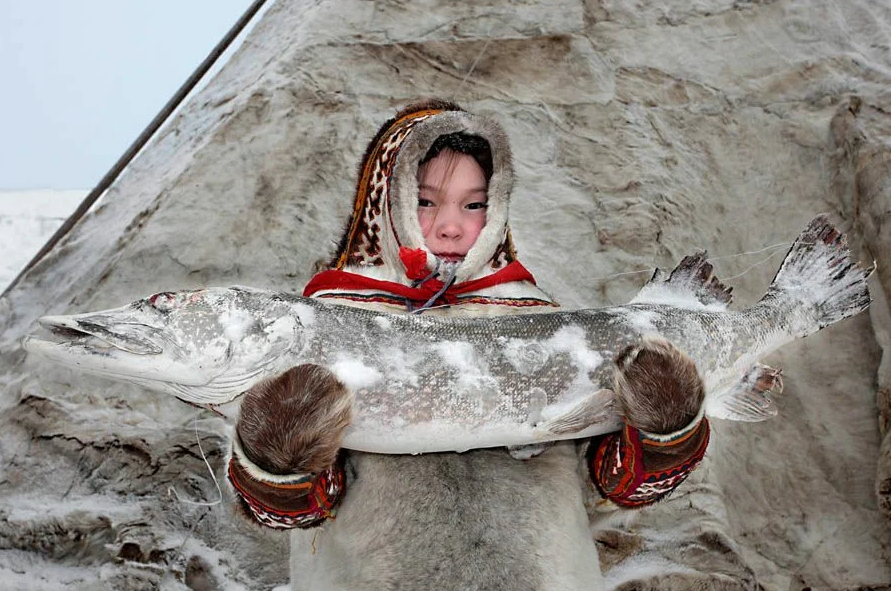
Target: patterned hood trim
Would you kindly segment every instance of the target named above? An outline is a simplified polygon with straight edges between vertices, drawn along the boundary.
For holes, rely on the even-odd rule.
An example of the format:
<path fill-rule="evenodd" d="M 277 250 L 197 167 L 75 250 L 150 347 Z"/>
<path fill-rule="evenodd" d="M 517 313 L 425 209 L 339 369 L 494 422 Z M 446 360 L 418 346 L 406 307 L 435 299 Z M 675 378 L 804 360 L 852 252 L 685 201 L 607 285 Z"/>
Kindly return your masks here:
<path fill-rule="evenodd" d="M 369 146 L 361 166 L 352 216 L 346 232 L 329 268 L 357 273 L 409 285 L 412 281 L 406 274 L 406 268 L 399 255 L 400 247 L 422 250 L 427 253 L 427 268 L 431 271 L 437 267 L 436 257 L 426 248 L 417 216 L 418 185 L 417 176 L 420 162 L 438 137 L 455 132 L 462 132 L 483 137 L 489 142 L 493 159 L 493 172 L 489 181 L 487 222 L 478 239 L 456 272 L 455 282 L 477 279 L 496 272 L 517 259 L 507 223 L 509 199 L 513 178 L 510 150 L 505 132 L 494 120 L 468 113 L 449 103 L 433 101 L 407 108 L 383 126 Z"/>

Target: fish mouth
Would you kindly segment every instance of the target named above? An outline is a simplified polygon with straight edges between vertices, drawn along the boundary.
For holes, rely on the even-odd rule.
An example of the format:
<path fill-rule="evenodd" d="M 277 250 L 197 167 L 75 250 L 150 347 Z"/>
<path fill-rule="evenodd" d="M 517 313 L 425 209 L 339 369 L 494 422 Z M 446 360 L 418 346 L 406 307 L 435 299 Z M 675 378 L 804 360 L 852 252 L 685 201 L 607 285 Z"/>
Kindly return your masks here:
<path fill-rule="evenodd" d="M 163 331 L 132 319 L 110 321 L 103 315 L 79 316 L 47 316 L 38 319 L 38 324 L 52 335 L 26 336 L 20 345 L 28 353 L 89 374 L 135 384 L 153 390 L 171 394 L 189 403 L 201 405 L 219 405 L 231 401 L 263 377 L 267 371 L 267 366 L 260 364 L 242 373 L 229 375 L 211 362 L 205 363 L 190 357 L 174 342 L 164 340 Z M 162 342 L 163 347 L 148 340 L 153 337 Z"/>
<path fill-rule="evenodd" d="M 135 323 L 115 323 L 111 325 L 102 324 L 96 321 L 69 316 L 46 316 L 38 319 L 40 326 L 46 329 L 54 336 L 59 338 L 61 342 L 50 342 L 56 345 L 65 345 L 72 348 L 79 348 L 92 353 L 105 353 L 116 350 L 140 356 L 163 354 L 163 349 L 140 334 L 154 330 L 149 325 Z"/>

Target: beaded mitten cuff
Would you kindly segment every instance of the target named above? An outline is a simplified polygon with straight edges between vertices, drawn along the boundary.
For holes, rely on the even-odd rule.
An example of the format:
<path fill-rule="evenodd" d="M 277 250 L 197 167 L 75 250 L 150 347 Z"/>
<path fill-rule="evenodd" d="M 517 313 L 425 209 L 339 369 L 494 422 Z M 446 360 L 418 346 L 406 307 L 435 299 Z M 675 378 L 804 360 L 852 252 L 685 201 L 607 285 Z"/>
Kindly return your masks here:
<path fill-rule="evenodd" d="M 710 429 L 707 419 L 698 416 L 690 425 L 674 433 L 664 435 L 647 433 L 627 425 L 620 431 L 592 439 L 587 452 L 587 463 L 592 483 L 603 497 L 622 507 L 631 508 L 653 503 L 667 496 L 694 470 L 704 456 L 709 441 Z"/>
<path fill-rule="evenodd" d="M 317 474 L 301 474 L 277 475 L 262 470 L 245 455 L 237 435 L 233 442 L 233 453 L 228 465 L 228 478 L 244 506 L 260 524 L 277 529 L 308 528 L 319 525 L 326 520 L 334 517 L 337 505 L 345 492 L 345 479 L 342 455 L 333 466 Z"/>

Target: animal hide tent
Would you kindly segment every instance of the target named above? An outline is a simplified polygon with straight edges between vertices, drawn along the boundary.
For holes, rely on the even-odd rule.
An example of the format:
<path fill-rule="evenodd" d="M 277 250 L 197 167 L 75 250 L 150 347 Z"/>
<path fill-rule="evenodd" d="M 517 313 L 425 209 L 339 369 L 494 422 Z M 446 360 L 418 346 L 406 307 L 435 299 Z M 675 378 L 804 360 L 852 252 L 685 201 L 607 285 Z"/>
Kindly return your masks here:
<path fill-rule="evenodd" d="M 891 74 L 891 2 L 870 0 L 682 1 L 557 0 L 548 2 L 319 0 L 276 3 L 266 11 L 232 59 L 164 127 L 90 212 L 0 300 L 0 587 L 36 589 L 268 588 L 287 582 L 287 536 L 260 530 L 235 514 L 231 494 L 220 482 L 232 427 L 218 417 L 147 390 L 92 378 L 27 357 L 18 345 L 40 316 L 112 308 L 157 291 L 235 284 L 299 294 L 318 260 L 327 257 L 347 215 L 361 149 L 380 124 L 417 97 L 439 96 L 498 118 L 511 138 L 517 177 L 511 217 L 516 247 L 541 286 L 569 309 L 627 303 L 657 266 L 670 268 L 685 254 L 707 247 L 719 278 L 734 288 L 735 306 L 744 307 L 762 295 L 789 244 L 815 214 L 828 211 L 866 263 L 876 260 L 871 310 L 787 347 L 766 361 L 784 369 L 785 393 L 778 398 L 779 417 L 758 425 L 715 421 L 706 462 L 666 501 L 641 511 L 617 514 L 597 535 L 604 574 L 611 589 L 878 589 L 891 583 L 891 313 L 891 116 L 887 111 Z"/>

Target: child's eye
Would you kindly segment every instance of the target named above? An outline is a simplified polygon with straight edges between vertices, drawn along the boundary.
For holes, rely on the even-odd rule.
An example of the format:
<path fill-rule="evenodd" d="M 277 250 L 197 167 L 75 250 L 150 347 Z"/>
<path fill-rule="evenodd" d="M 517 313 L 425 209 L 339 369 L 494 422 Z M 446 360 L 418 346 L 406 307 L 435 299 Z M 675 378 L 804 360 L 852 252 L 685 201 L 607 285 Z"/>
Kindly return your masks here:
<path fill-rule="evenodd" d="M 475 202 L 467 204 L 466 208 L 470 210 L 475 210 L 486 209 L 488 205 L 487 202 Z"/>
<path fill-rule="evenodd" d="M 427 199 L 422 198 L 418 198 L 418 207 L 430 207 L 434 206 L 433 202 Z"/>

